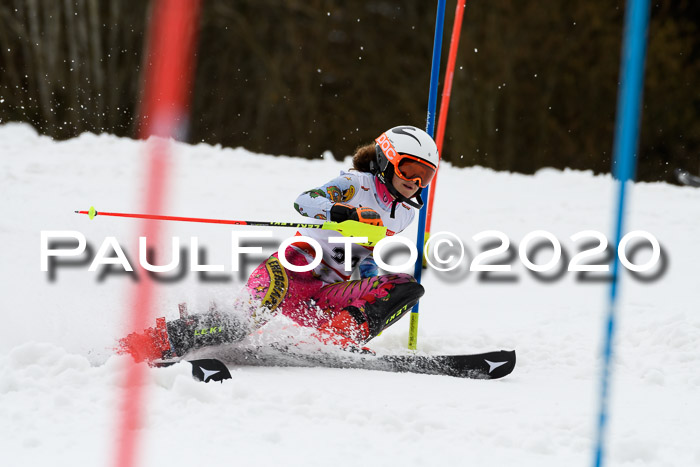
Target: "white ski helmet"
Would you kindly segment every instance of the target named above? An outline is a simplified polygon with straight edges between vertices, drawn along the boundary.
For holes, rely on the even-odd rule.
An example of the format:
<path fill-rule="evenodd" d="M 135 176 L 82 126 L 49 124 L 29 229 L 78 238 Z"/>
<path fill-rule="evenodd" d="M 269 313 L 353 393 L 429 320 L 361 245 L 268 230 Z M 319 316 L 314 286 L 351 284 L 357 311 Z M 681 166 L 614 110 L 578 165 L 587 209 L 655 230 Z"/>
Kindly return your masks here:
<path fill-rule="evenodd" d="M 424 131 L 416 127 L 406 125 L 391 128 L 375 139 L 376 159 L 370 168 L 373 174 L 377 176 L 395 198 L 391 214 L 393 218 L 397 202 L 404 202 L 418 209 L 424 205 L 421 196 L 422 189 L 426 188 L 436 173 L 439 163 L 439 156 L 436 144 L 432 138 Z M 394 175 L 404 180 L 418 182 L 420 188 L 411 199 L 407 199 L 394 188 L 392 182 Z"/>

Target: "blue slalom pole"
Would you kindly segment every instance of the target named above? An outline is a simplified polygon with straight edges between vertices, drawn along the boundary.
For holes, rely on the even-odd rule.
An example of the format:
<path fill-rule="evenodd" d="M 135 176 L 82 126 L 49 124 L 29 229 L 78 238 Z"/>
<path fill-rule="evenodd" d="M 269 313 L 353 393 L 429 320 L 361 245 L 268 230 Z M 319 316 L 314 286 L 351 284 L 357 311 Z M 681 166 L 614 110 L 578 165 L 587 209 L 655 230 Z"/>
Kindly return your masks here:
<path fill-rule="evenodd" d="M 616 253 L 623 234 L 624 226 L 626 183 L 634 177 L 641 111 L 645 57 L 650 9 L 648 0 L 627 0 L 618 95 L 613 153 L 614 153 L 613 172 L 618 181 L 617 211 L 614 221 L 615 249 Z M 608 312 L 604 331 L 603 362 L 600 380 L 600 394 L 596 438 L 596 444 L 594 450 L 594 466 L 601 467 L 604 462 L 606 432 L 613 352 L 620 263 L 618 254 L 616 254 L 613 263 Z"/>
<path fill-rule="evenodd" d="M 434 137 L 435 118 L 437 105 L 439 76 L 446 0 L 438 0 L 437 14 L 434 41 L 427 117 L 426 126 L 426 132 L 432 137 Z M 417 239 L 417 243 L 418 257 L 415 264 L 414 275 L 417 282 L 421 282 L 425 232 L 429 191 L 428 187 L 421 192 L 424 194 L 424 206 L 420 209 Z M 419 306 L 418 304 L 412 309 L 410 322 L 408 346 L 409 349 L 416 350 L 417 346 L 417 334 L 418 326 Z"/>

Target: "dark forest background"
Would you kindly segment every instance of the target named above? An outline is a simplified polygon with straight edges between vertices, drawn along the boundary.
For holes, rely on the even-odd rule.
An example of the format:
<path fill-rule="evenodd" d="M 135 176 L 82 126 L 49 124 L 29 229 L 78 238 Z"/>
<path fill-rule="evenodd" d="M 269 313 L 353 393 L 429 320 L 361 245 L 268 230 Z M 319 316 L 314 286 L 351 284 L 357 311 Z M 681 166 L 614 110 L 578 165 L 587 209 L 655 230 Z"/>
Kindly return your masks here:
<path fill-rule="evenodd" d="M 316 158 L 329 149 L 340 159 L 390 127 L 403 123 L 425 127 L 436 2 L 404 0 L 350 1 L 335 0 L 203 0 L 188 141 L 243 147 L 258 152 Z M 609 172 L 610 168 L 624 9 L 624 2 L 609 0 L 536 1 L 530 0 L 467 1 L 450 108 L 443 157 L 457 166 L 479 165 L 529 174 L 544 166 Z M 53 138 L 66 139 L 87 131 L 128 136 L 136 135 L 150 2 L 139 0 L 3 0 L 0 4 L 0 122 L 26 121 Z M 638 179 L 671 181 L 674 168 L 700 171 L 700 2 L 693 0 L 666 0 L 653 3 L 648 45 Z M 456 1 L 447 1 L 442 67 L 444 71 Z"/>

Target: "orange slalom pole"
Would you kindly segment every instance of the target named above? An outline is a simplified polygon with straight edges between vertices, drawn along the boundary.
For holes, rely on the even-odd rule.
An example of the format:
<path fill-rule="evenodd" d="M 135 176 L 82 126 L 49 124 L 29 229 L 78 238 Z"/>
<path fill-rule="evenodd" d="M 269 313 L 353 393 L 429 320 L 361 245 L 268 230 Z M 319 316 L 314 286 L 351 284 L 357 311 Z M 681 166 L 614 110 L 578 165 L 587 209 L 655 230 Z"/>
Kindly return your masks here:
<path fill-rule="evenodd" d="M 458 0 L 456 10 L 454 23 L 450 43 L 449 55 L 446 70 L 445 79 L 436 134 L 436 144 L 441 158 L 442 154 L 442 149 L 453 80 L 454 71 L 459 43 L 462 23 L 466 0 Z M 435 197 L 435 191 L 437 183 L 437 172 L 430 184 L 426 222 L 426 231 L 425 241 L 429 239 L 432 218 L 433 204 Z"/>

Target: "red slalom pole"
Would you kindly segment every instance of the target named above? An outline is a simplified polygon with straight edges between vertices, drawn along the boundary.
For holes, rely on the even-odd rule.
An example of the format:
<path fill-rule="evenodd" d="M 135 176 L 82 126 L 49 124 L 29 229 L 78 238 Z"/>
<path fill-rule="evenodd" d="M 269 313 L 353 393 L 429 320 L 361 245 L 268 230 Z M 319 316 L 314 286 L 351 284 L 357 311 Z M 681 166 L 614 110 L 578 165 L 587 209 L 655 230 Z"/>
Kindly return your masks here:
<path fill-rule="evenodd" d="M 146 143 L 146 153 L 144 158 L 146 187 L 143 202 L 145 212 L 161 212 L 166 199 L 170 176 L 171 150 L 169 138 L 176 138 L 183 135 L 187 121 L 189 92 L 193 73 L 200 2 L 196 0 L 154 0 L 150 22 L 146 53 L 147 66 L 144 85 L 143 100 L 140 112 L 140 137 L 160 136 L 162 138 L 150 138 Z M 138 463 L 143 431 L 145 403 L 146 365 L 127 361 L 120 394 L 112 459 L 115 467 L 135 467 Z M 153 314 L 156 295 L 155 284 L 149 280 L 141 280 L 130 292 L 125 304 L 125 320 L 130 330 L 139 331 L 146 327 Z M 161 233 L 160 223 L 144 219 L 139 231 L 158 245 Z"/>
<path fill-rule="evenodd" d="M 454 23 L 450 43 L 449 55 L 446 70 L 445 79 L 435 140 L 440 156 L 442 155 L 442 150 L 452 86 L 461 29 L 466 0 L 458 0 L 456 10 Z M 428 200 L 425 235 L 426 242 L 429 238 L 432 218 L 433 204 L 435 197 L 435 191 L 437 183 L 437 172 L 430 184 Z"/>

